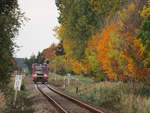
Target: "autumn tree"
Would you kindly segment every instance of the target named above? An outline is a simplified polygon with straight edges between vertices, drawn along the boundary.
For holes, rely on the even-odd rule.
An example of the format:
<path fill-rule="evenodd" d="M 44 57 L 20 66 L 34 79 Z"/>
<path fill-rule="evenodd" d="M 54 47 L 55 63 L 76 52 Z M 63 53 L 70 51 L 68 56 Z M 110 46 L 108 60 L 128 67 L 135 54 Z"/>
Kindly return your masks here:
<path fill-rule="evenodd" d="M 136 38 L 136 29 L 140 26 L 141 20 L 139 12 L 141 11 L 143 4 L 139 4 L 144 2 L 140 1 L 142 0 L 138 0 L 136 1 L 132 1 L 127 5 L 126 9 L 121 10 L 117 13 L 119 17 L 114 22 L 117 24 L 107 24 L 103 29 L 100 35 L 99 34 L 99 39 L 97 49 L 98 52 L 97 57 L 101 64 L 103 69 L 104 69 L 105 73 L 109 78 L 119 80 L 126 78 L 130 79 L 130 78 L 142 80 L 146 80 L 148 77 L 149 71 L 145 64 L 145 60 L 144 53 L 145 50 L 143 45 L 142 45 L 141 41 Z"/>
<path fill-rule="evenodd" d="M 87 72 L 89 76 L 91 76 L 97 80 L 104 80 L 106 78 L 103 73 L 102 70 L 101 65 L 100 67 L 100 63 L 97 59 L 97 49 L 99 38 L 99 34 L 95 34 L 97 35 L 92 36 L 92 38 L 88 41 L 86 50 L 85 51 L 85 55 L 86 55 L 85 57 L 86 61 L 85 59 L 87 66 Z"/>
<path fill-rule="evenodd" d="M 150 0 L 143 0 L 146 2 L 141 12 L 140 13 L 141 16 L 146 19 L 147 17 L 150 13 Z"/>
<path fill-rule="evenodd" d="M 149 79 L 149 70 L 146 66 L 145 63 L 144 52 L 145 50 L 141 42 L 132 35 L 132 33 L 129 33 L 121 34 L 120 30 L 117 28 L 120 28 L 118 24 L 112 24 L 105 26 L 101 34 L 99 34 L 99 39 L 97 49 L 98 55 L 97 53 L 97 58 L 98 60 L 101 64 L 105 74 L 111 79 L 119 80 L 130 79 L 147 80 L 148 77 Z"/>
<path fill-rule="evenodd" d="M 85 58 L 85 49 L 87 46 L 87 42 L 90 38 L 92 34 L 93 34 L 103 27 L 106 22 L 107 18 L 113 14 L 111 13 L 117 12 L 115 11 L 119 10 L 121 2 L 120 0 L 105 0 L 105 2 L 102 0 L 97 0 L 95 1 L 91 0 L 57 0 L 57 5 L 59 12 L 60 10 L 60 15 L 58 19 L 61 26 L 60 26 L 58 31 L 61 31 L 58 33 L 60 38 L 62 38 L 62 40 L 71 40 L 74 42 L 72 43 L 70 48 L 74 51 L 72 54 L 72 56 L 76 57 L 76 59 L 82 59 L 84 56 Z M 60 34 L 61 32 L 61 36 Z"/>
<path fill-rule="evenodd" d="M 101 64 L 105 74 L 110 78 L 115 79 L 119 78 L 118 77 L 116 73 L 115 74 L 115 70 L 113 70 L 113 66 L 116 70 L 118 67 L 116 63 L 116 60 L 118 60 L 114 58 L 114 54 L 113 53 L 111 57 L 110 55 L 110 51 L 111 37 L 112 35 L 111 34 L 115 33 L 117 31 L 116 27 L 117 29 L 117 25 L 113 24 L 114 25 L 107 25 L 103 30 L 101 34 L 98 34 L 100 35 L 96 37 L 99 39 L 97 43 L 97 56 L 98 62 L 99 60 Z M 115 53 L 116 55 L 116 52 Z"/>
<path fill-rule="evenodd" d="M 63 40 L 63 45 L 66 53 L 66 57 L 71 61 L 72 69 L 75 73 L 79 74 L 86 73 L 92 75 L 100 76 L 101 72 L 111 79 L 120 80 L 131 79 L 146 80 L 149 74 L 149 70 L 147 61 L 150 61 L 149 52 L 147 48 L 149 42 L 147 36 L 148 36 L 149 26 L 148 21 L 149 23 L 149 0 L 81 0 L 57 0 L 56 4 L 60 13 L 59 19 L 60 26 L 55 29 L 57 35 L 60 40 Z M 140 28 L 140 32 L 139 39 L 137 36 Z M 141 29 L 140 27 L 141 23 L 143 23 Z"/>
<path fill-rule="evenodd" d="M 54 58 L 55 56 L 55 52 L 56 46 L 57 45 L 53 44 L 48 48 L 47 48 L 42 51 L 42 57 L 43 55 L 44 59 L 48 59 L 50 63 Z"/>

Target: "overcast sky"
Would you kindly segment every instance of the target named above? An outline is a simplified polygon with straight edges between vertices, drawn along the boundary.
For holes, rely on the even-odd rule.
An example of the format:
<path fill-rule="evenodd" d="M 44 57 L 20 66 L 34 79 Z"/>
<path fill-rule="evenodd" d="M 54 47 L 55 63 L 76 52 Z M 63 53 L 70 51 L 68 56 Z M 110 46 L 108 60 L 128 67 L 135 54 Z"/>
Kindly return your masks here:
<path fill-rule="evenodd" d="M 55 33 L 53 31 L 54 27 L 59 25 L 57 20 L 58 14 L 57 8 L 56 8 L 55 4 L 55 0 L 18 0 L 19 2 L 20 7 L 25 14 L 26 17 L 30 18 L 30 20 L 29 22 L 25 22 L 25 26 L 22 26 L 22 29 L 20 29 L 19 35 L 16 40 L 17 45 L 21 46 L 19 52 L 18 49 L 15 53 L 15 57 L 23 58 L 26 57 L 30 58 L 29 57 L 34 54 L 37 55 L 38 51 L 40 51 L 40 52 L 44 49 L 49 47 L 52 43 L 58 43 L 58 41 L 54 36 Z"/>

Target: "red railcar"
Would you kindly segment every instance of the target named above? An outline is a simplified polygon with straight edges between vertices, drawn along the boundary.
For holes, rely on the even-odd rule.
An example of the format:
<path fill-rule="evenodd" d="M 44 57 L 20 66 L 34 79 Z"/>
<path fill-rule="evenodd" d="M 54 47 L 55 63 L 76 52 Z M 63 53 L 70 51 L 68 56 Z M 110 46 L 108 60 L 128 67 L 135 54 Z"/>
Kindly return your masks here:
<path fill-rule="evenodd" d="M 42 82 L 43 83 L 48 82 L 48 65 L 46 64 L 40 64 L 34 63 L 36 64 L 32 64 L 32 79 L 34 83 L 38 82 Z"/>

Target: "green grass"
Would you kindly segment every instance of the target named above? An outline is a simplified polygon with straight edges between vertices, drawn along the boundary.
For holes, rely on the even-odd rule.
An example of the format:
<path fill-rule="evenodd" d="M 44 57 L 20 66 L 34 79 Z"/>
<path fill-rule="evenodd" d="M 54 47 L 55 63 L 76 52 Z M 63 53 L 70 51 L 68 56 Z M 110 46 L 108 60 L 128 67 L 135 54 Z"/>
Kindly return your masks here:
<path fill-rule="evenodd" d="M 80 82 L 87 84 L 92 84 L 93 82 L 93 80 L 87 77 L 76 75 L 72 76 L 72 77 L 80 80 Z"/>

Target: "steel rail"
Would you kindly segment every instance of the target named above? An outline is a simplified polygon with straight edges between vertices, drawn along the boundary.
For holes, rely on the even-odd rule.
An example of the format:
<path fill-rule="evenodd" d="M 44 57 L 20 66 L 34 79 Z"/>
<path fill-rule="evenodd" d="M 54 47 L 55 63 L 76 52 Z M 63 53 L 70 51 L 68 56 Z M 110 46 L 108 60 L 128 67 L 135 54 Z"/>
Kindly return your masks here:
<path fill-rule="evenodd" d="M 109 113 L 104 111 L 103 111 L 92 106 L 82 102 L 77 99 L 74 98 L 65 94 L 64 94 L 57 90 L 47 85 L 46 85 L 49 89 L 58 94 L 66 98 L 67 99 L 72 101 L 73 102 L 74 102 L 79 105 L 85 108 L 94 113 Z"/>
<path fill-rule="evenodd" d="M 57 108 L 63 113 L 69 113 L 60 105 L 53 99 L 41 90 L 37 84 L 37 88 L 41 93 L 41 94 L 49 100 L 49 102 L 52 102 L 55 106 Z"/>

